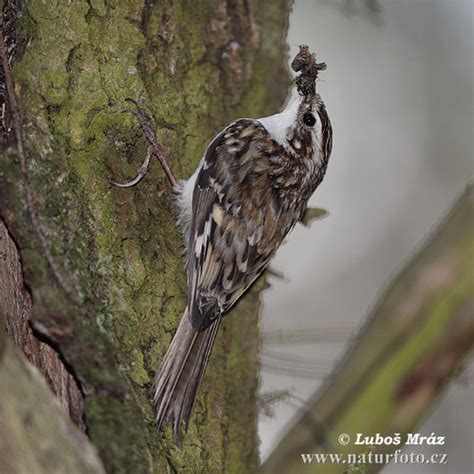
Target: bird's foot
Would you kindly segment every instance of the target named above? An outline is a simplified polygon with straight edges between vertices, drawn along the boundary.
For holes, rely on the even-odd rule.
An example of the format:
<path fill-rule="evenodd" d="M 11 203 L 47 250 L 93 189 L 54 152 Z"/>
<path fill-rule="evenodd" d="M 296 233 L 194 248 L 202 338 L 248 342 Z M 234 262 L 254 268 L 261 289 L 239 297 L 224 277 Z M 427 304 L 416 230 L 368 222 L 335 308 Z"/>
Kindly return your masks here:
<path fill-rule="evenodd" d="M 136 117 L 141 126 L 145 136 L 149 142 L 150 146 L 147 151 L 146 157 L 139 169 L 137 176 L 131 181 L 123 184 L 112 181 L 110 182 L 117 187 L 126 188 L 136 185 L 146 175 L 151 158 L 153 155 L 157 156 L 173 187 L 176 185 L 177 181 L 158 142 L 156 135 L 156 121 L 134 100 L 130 98 L 125 99 L 135 105 L 135 109 L 126 109 L 124 112 L 130 113 Z"/>

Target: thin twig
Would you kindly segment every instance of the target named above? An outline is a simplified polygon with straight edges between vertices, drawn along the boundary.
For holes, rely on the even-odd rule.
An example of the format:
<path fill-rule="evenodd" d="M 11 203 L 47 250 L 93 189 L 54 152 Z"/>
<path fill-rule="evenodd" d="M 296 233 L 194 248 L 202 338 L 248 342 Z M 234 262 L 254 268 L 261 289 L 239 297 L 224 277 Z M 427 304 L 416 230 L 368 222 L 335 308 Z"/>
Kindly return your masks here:
<path fill-rule="evenodd" d="M 22 124 L 18 105 L 16 99 L 10 66 L 8 59 L 7 51 L 3 35 L 3 23 L 0 32 L 0 54 L 4 75 L 7 95 L 15 136 L 20 164 L 22 184 L 25 192 L 27 210 L 29 215 L 35 232 L 39 240 L 46 260 L 51 270 L 58 285 L 68 297 L 72 297 L 72 289 L 66 281 L 55 262 L 51 253 L 46 236 L 40 224 L 38 214 L 36 210 L 33 194 L 30 184 L 27 171 L 27 159 L 22 134 Z"/>

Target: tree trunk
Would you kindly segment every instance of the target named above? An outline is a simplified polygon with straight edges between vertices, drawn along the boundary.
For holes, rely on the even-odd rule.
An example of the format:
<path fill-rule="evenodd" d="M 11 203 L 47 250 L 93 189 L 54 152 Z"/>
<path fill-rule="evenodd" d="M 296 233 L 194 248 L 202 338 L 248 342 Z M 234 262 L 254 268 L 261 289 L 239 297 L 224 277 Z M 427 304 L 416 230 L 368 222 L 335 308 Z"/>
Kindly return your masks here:
<path fill-rule="evenodd" d="M 263 465 L 263 473 L 283 472 L 288 473 L 377 473 L 386 464 L 363 462 L 371 454 L 389 454 L 404 447 L 408 433 L 416 433 L 415 428 L 439 399 L 474 347 L 474 274 L 472 266 L 474 253 L 474 186 L 470 185 L 438 231 L 395 279 L 378 303 L 371 316 L 325 383 L 309 400 L 297 421 L 280 441 Z M 343 457 L 352 468 L 333 463 L 302 462 L 303 453 L 333 453 L 356 456 L 357 463 Z M 383 436 L 394 437 L 395 432 L 400 436 L 399 444 L 375 445 L 355 444 L 357 432 L 369 437 L 379 433 Z M 442 453 L 447 447 L 439 446 Z M 431 433 L 420 433 L 427 436 Z"/>
<path fill-rule="evenodd" d="M 13 61 L 13 80 L 20 111 L 27 159 L 25 174 L 12 133 L 4 129 L 0 168 L 0 213 L 20 253 L 24 282 L 1 281 L 0 286 L 13 284 L 18 292 L 29 291 L 33 302 L 31 316 L 26 302 L 24 321 L 18 321 L 13 311 L 4 312 L 8 332 L 25 351 L 30 347 L 30 361 L 40 366 L 79 426 L 83 423 L 108 472 L 139 472 L 202 471 L 251 472 L 257 468 L 256 395 L 258 380 L 258 317 L 260 280 L 223 322 L 187 435 L 180 449 L 171 441 L 169 430 L 161 440 L 155 431 L 152 398 L 153 379 L 185 307 L 186 282 L 180 236 L 177 229 L 170 187 L 158 163 L 152 162 L 150 172 L 137 188 L 122 190 L 110 186 L 109 179 L 127 181 L 135 175 L 148 146 L 133 115 L 122 113 L 127 96 L 136 99 L 157 119 L 159 139 L 178 178 L 191 175 L 211 138 L 223 127 L 240 116 L 259 116 L 275 112 L 282 105 L 289 82 L 285 61 L 285 34 L 290 1 L 265 2 L 256 0 L 176 2 L 98 0 L 65 2 L 5 2 L 3 28 Z M 52 371 L 36 361 L 54 359 Z M 2 383 L 0 393 L 10 390 Z"/>

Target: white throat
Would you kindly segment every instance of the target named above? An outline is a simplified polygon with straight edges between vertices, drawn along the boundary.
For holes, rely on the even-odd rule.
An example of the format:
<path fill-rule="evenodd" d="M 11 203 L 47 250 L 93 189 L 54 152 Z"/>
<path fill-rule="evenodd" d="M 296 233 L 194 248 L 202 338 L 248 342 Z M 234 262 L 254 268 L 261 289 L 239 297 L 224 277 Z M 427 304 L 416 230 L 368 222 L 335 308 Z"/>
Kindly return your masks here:
<path fill-rule="evenodd" d="M 288 129 L 295 124 L 299 106 L 300 98 L 295 89 L 292 94 L 292 95 L 283 111 L 274 115 L 257 119 L 265 128 L 274 140 L 287 148 L 288 144 L 286 138 Z"/>

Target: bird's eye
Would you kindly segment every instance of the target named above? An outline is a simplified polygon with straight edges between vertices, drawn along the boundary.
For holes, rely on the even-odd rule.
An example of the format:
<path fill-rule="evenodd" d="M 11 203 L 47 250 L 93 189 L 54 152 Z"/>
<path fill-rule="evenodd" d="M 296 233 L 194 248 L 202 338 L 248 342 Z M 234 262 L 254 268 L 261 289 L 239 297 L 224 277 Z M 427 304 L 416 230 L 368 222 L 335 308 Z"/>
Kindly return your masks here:
<path fill-rule="evenodd" d="M 303 121 L 305 124 L 306 125 L 311 127 L 315 125 L 316 121 L 316 119 L 312 113 L 308 112 L 303 115 Z"/>

